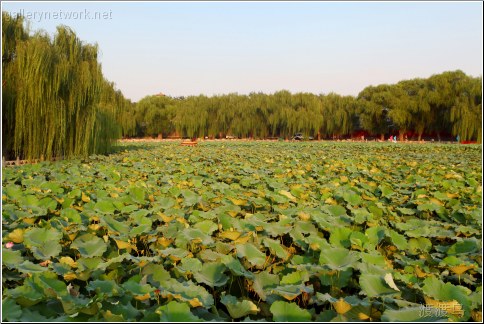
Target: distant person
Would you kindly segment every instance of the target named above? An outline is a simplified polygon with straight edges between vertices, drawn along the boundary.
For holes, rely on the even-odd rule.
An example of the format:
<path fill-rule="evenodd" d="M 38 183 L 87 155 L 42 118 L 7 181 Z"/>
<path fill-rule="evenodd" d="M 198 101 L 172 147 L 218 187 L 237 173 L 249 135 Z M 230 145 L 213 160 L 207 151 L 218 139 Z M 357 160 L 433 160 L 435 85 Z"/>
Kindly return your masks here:
<path fill-rule="evenodd" d="M 460 136 L 458 135 L 457 134 L 456 139 L 457 143 L 461 142 L 460 141 Z"/>
<path fill-rule="evenodd" d="M 393 142 L 396 143 L 397 141 L 396 135 L 394 135 L 393 138 Z"/>

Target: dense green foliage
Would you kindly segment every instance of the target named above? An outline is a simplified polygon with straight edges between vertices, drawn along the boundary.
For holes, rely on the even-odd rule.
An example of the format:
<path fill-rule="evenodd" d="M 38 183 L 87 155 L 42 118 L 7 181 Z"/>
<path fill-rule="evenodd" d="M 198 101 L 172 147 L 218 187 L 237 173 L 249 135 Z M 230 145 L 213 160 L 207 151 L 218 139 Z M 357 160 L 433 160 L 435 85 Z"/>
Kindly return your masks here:
<path fill-rule="evenodd" d="M 113 141 L 121 136 L 123 132 L 128 135 L 135 127 L 128 113 L 133 107 L 113 85 L 104 79 L 97 56 L 98 52 L 97 45 L 84 44 L 68 27 L 58 27 L 53 39 L 41 31 L 29 36 L 21 16 L 11 17 L 3 11 L 2 16 L 2 76 L 3 80 L 2 91 L 3 98 L 2 105 L 2 145 L 4 156 L 11 157 L 19 156 L 27 159 L 43 157 L 47 159 L 56 156 L 74 156 L 108 152 Z"/>
<path fill-rule="evenodd" d="M 236 141 L 232 142 L 202 142 L 196 147 L 185 147 L 173 142 L 146 144 L 121 144 L 119 154 L 11 167 L 2 169 L 2 320 L 15 321 L 222 321 L 243 320 L 308 321 L 391 321 L 478 320 L 482 309 L 482 147 L 475 145 L 422 145 L 382 143 L 306 142 L 302 143 Z"/>
<path fill-rule="evenodd" d="M 362 90 L 357 97 L 339 95 L 334 93 L 317 95 L 309 93 L 291 93 L 287 91 L 280 91 L 273 94 L 253 93 L 246 95 L 231 94 L 209 97 L 202 95 L 183 98 L 174 98 L 162 96 L 147 96 L 136 104 L 137 136 L 152 136 L 160 134 L 164 137 L 176 132 L 179 136 L 221 138 L 230 135 L 242 138 L 260 138 L 275 137 L 290 138 L 297 132 L 316 138 L 332 138 L 350 135 L 357 131 L 363 130 L 382 139 L 388 134 L 398 134 L 402 141 L 405 134 L 410 133 L 416 140 L 420 140 L 423 133 L 434 134 L 440 139 L 440 135 L 457 136 L 463 141 L 472 140 L 482 142 L 482 93 L 481 78 L 469 77 L 459 70 L 435 75 L 427 79 L 419 79 L 407 80 L 391 85 L 370 86 Z"/>

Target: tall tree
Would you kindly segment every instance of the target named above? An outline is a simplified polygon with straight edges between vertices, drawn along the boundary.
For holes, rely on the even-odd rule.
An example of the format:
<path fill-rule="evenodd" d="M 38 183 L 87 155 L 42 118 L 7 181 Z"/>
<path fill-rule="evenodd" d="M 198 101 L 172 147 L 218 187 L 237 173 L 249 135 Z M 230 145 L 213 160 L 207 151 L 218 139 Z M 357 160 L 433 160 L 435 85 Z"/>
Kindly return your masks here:
<path fill-rule="evenodd" d="M 4 80 L 2 110 L 3 137 L 2 146 L 6 157 L 19 157 L 30 159 L 43 157 L 85 155 L 93 153 L 104 153 L 109 151 L 111 146 L 121 133 L 116 120 L 116 111 L 118 107 L 110 107 L 107 101 L 101 102 L 102 94 L 108 88 L 102 74 L 101 67 L 97 59 L 98 45 L 84 44 L 69 27 L 59 26 L 53 40 L 46 33 L 38 32 L 30 36 L 24 28 L 22 17 L 10 17 L 8 13 L 3 12 L 2 33 L 2 76 Z"/>

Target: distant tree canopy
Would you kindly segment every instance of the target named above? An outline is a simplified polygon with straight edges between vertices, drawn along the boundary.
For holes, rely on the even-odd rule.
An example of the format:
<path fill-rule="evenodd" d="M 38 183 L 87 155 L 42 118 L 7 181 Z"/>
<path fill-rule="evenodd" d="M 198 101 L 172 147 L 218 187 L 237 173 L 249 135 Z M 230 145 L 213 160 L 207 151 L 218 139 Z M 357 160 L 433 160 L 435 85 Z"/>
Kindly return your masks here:
<path fill-rule="evenodd" d="M 209 97 L 202 95 L 183 98 L 174 98 L 163 96 L 148 96 L 136 103 L 136 136 L 154 136 L 160 134 L 164 137 L 174 133 L 186 137 L 224 137 L 228 135 L 244 138 L 290 137 L 298 132 L 317 138 L 332 138 L 349 135 L 362 130 L 383 139 L 386 134 L 398 134 L 401 139 L 408 133 L 414 134 L 419 141 L 424 133 L 432 133 L 440 139 L 440 134 L 457 135 L 464 141 L 473 140 L 482 142 L 482 77 L 475 78 L 465 75 L 461 70 L 434 75 L 427 79 L 417 78 L 396 83 L 365 87 L 356 97 L 335 94 L 319 95 L 308 93 L 291 93 L 285 90 L 273 94 L 253 93 L 247 95 L 231 94 Z"/>
<path fill-rule="evenodd" d="M 2 110 L 2 147 L 4 156 L 30 159 L 39 157 L 72 156 L 109 152 L 114 141 L 121 137 L 168 136 L 174 134 L 185 137 L 199 137 L 222 138 L 228 135 L 244 138 L 289 138 L 298 132 L 319 139 L 346 136 L 362 131 L 383 139 L 386 134 L 398 134 L 401 138 L 409 132 L 420 139 L 423 134 L 435 134 L 440 139 L 441 134 L 459 135 L 461 140 L 482 142 L 482 77 L 471 77 L 459 70 L 434 75 L 426 79 L 419 78 L 388 84 L 366 87 L 356 97 L 334 94 L 291 93 L 285 90 L 273 94 L 255 93 L 244 95 L 234 93 L 209 97 L 203 95 L 175 98 L 161 95 L 147 96 L 135 104 L 125 98 L 115 86 L 104 78 L 97 58 L 98 50 L 97 45 L 85 44 L 68 27 L 60 26 L 53 38 L 42 32 L 30 34 L 21 16 L 13 17 L 2 11 Z"/>
<path fill-rule="evenodd" d="M 97 57 L 98 51 L 97 45 L 85 44 L 68 27 L 60 26 L 53 38 L 41 31 L 30 35 L 21 16 L 13 17 L 2 11 L 2 127 L 2 147 L 4 156 L 11 157 L 19 156 L 28 159 L 44 157 L 85 155 L 93 153 L 104 153 L 109 151 L 113 141 L 123 134 L 133 134 L 135 125 L 130 115 L 133 105 L 103 77 Z"/>

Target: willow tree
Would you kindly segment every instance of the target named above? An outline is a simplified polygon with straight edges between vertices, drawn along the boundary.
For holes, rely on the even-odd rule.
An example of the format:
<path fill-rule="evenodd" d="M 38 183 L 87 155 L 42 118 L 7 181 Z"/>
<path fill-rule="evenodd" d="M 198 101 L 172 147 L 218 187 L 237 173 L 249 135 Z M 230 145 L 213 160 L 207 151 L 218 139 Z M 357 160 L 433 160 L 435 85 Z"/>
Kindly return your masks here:
<path fill-rule="evenodd" d="M 376 86 L 370 86 L 361 91 L 358 96 L 358 102 L 360 118 L 363 128 L 373 134 L 380 134 L 380 139 L 384 140 L 385 134 L 389 132 L 389 126 L 391 125 L 391 121 L 388 115 L 389 111 L 391 95 L 389 91 L 391 86 L 386 84 Z"/>
<path fill-rule="evenodd" d="M 412 111 L 416 110 L 414 106 L 417 105 L 417 101 L 406 92 L 404 88 L 401 84 L 392 85 L 389 89 L 389 97 L 388 104 L 390 108 L 388 115 L 391 119 L 394 124 L 395 128 L 399 134 L 399 140 L 402 141 L 404 140 L 404 134 L 408 132 L 411 128 L 413 122 Z"/>
<path fill-rule="evenodd" d="M 356 112 L 356 105 L 355 98 L 351 96 L 341 96 L 335 93 L 331 93 L 321 97 L 323 110 L 322 110 L 324 122 L 320 132 L 327 136 L 334 137 L 351 134 L 354 128 L 354 116 Z"/>
<path fill-rule="evenodd" d="M 175 129 L 174 125 L 172 121 L 174 117 L 174 100 L 169 97 L 156 95 L 154 96 L 148 96 L 140 100 L 137 104 L 134 118 L 139 126 L 138 125 L 139 136 L 154 136 L 165 137 L 172 133 Z"/>
<path fill-rule="evenodd" d="M 452 134 L 455 136 L 459 136 L 461 140 L 477 140 L 480 144 L 482 140 L 482 78 L 467 78 L 463 83 L 459 92 L 455 97 L 455 101 L 450 110 L 450 120 L 452 124 Z"/>
<path fill-rule="evenodd" d="M 2 149 L 4 156 L 11 157 L 15 156 L 14 149 L 15 121 L 16 113 L 15 115 L 16 96 L 16 90 L 18 86 L 17 69 L 15 62 L 17 54 L 16 51 L 18 43 L 22 43 L 28 39 L 28 32 L 24 27 L 24 22 L 23 18 L 20 14 L 12 18 L 7 12 L 2 12 L 2 77 L 3 81 L 2 86 Z"/>
<path fill-rule="evenodd" d="M 111 115 L 111 118 L 115 119 L 117 124 L 119 127 L 117 135 L 125 137 L 134 136 L 136 129 L 136 120 L 132 117 L 136 114 L 135 108 L 136 106 L 129 100 L 124 97 L 121 91 L 116 89 L 114 83 L 104 79 L 100 98 L 98 106 L 101 110 Z"/>
<path fill-rule="evenodd" d="M 4 113 L 2 122 L 8 125 L 6 131 L 11 140 L 4 143 L 7 152 L 14 156 L 30 159 L 43 157 L 85 155 L 93 153 L 104 153 L 108 151 L 112 143 L 119 135 L 115 119 L 114 112 L 99 105 L 102 92 L 104 79 L 97 58 L 98 49 L 96 45 L 84 44 L 69 27 L 59 26 L 53 40 L 46 33 L 38 32 L 30 36 L 20 30 L 22 23 L 21 19 L 7 18 L 2 26 L 2 31 L 4 38 L 2 50 L 7 59 L 3 61 L 3 78 L 8 85 L 4 90 L 7 99 L 2 104 Z"/>
<path fill-rule="evenodd" d="M 188 97 L 184 100 L 177 102 L 176 107 L 176 114 L 173 119 L 173 123 L 177 132 L 183 136 L 194 137 L 201 137 L 205 135 L 207 124 L 208 115 L 207 110 L 207 97 L 202 95 L 198 96 L 192 96 Z"/>
<path fill-rule="evenodd" d="M 411 128 L 417 135 L 417 140 L 420 141 L 425 130 L 429 127 L 432 122 L 432 116 L 430 107 L 428 90 L 425 79 L 416 78 L 416 79 L 400 81 L 398 84 L 405 92 L 411 102 L 411 104 L 407 107 L 409 111 L 411 120 Z"/>

